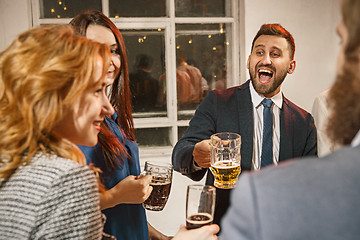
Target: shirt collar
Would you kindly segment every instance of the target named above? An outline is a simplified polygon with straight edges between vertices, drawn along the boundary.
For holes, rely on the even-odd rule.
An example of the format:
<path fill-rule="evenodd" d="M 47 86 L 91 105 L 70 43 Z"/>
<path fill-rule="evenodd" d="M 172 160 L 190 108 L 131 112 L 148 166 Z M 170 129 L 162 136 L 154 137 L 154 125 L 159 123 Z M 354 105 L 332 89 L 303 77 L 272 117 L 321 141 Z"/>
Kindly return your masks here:
<path fill-rule="evenodd" d="M 358 133 L 357 133 L 352 141 L 351 146 L 354 147 L 359 146 L 360 144 L 360 131 L 359 129 Z"/>
<path fill-rule="evenodd" d="M 250 88 L 250 92 L 253 104 L 256 108 L 260 105 L 262 101 L 265 97 L 261 94 L 257 93 L 254 88 L 251 79 L 249 84 Z M 282 107 L 283 99 L 283 97 L 281 89 L 280 92 L 272 97 L 273 98 L 270 98 L 279 109 L 283 108 Z"/>

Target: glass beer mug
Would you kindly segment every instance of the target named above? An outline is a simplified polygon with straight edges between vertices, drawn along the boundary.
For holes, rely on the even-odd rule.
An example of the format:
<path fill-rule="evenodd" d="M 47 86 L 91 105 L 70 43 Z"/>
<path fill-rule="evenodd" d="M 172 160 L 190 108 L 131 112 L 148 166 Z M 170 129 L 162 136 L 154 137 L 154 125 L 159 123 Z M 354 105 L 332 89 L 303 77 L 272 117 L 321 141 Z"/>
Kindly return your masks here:
<path fill-rule="evenodd" d="M 235 187 L 241 170 L 241 157 L 240 153 L 241 143 L 241 137 L 239 134 L 227 132 L 217 133 L 211 136 L 211 165 L 210 169 L 214 177 L 214 186 L 218 188 L 226 189 L 230 189 Z"/>
<path fill-rule="evenodd" d="M 153 188 L 151 194 L 148 199 L 143 202 L 143 207 L 148 210 L 157 211 L 162 211 L 165 206 L 169 197 L 171 187 L 173 171 L 173 166 L 169 163 L 160 162 L 152 161 L 146 161 L 144 171 L 142 174 L 152 175 L 152 181 L 150 184 Z"/>

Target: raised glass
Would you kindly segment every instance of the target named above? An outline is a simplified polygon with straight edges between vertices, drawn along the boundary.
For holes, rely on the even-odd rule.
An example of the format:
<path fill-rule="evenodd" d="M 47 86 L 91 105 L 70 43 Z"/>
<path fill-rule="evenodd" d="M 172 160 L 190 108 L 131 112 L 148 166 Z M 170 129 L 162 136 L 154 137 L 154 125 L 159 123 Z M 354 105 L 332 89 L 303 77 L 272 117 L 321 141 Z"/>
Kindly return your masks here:
<path fill-rule="evenodd" d="M 213 221 L 215 208 L 216 194 L 216 188 L 212 186 L 202 185 L 188 185 L 187 189 L 186 204 L 186 223 L 187 229 L 193 229 L 198 228 L 202 226 L 211 224 Z"/>
<path fill-rule="evenodd" d="M 152 175 L 152 181 L 150 184 L 153 188 L 153 189 L 148 199 L 144 201 L 143 205 L 145 209 L 155 211 L 162 211 L 165 206 L 167 202 L 170 193 L 172 180 L 173 170 L 173 166 L 169 163 L 150 161 L 146 161 L 143 174 Z"/>
<path fill-rule="evenodd" d="M 224 132 L 222 133 L 216 133 L 211 136 L 211 165 L 210 169 L 214 177 L 214 186 L 224 189 L 230 189 L 235 187 L 241 170 L 241 157 L 240 153 L 241 145 L 241 139 L 240 135 L 235 133 Z"/>

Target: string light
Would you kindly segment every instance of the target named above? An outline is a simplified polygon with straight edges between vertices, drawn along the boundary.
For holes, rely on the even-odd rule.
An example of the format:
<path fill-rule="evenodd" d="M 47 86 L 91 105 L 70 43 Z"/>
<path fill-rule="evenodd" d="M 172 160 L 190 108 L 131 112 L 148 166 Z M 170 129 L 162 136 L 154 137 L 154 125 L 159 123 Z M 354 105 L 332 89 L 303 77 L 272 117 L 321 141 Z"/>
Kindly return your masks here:
<path fill-rule="evenodd" d="M 67 7 L 65 5 L 64 8 L 65 12 L 67 9 Z"/>
<path fill-rule="evenodd" d="M 213 51 L 217 51 L 215 50 L 218 48 L 214 47 L 212 49 Z"/>
<path fill-rule="evenodd" d="M 145 36 L 142 38 L 145 40 L 148 38 Z"/>
<path fill-rule="evenodd" d="M 58 4 L 61 5 L 62 5 L 62 1 L 59 1 Z"/>
<path fill-rule="evenodd" d="M 144 39 L 143 38 L 139 38 L 138 41 L 139 43 L 143 43 L 144 41 Z"/>
<path fill-rule="evenodd" d="M 209 33 L 208 38 L 212 38 L 212 35 L 210 34 Z"/>
<path fill-rule="evenodd" d="M 158 28 L 158 31 L 161 32 L 163 30 L 160 28 Z"/>
<path fill-rule="evenodd" d="M 220 24 L 220 33 L 222 34 L 224 32 L 223 28 L 223 24 Z"/>
<path fill-rule="evenodd" d="M 51 13 L 54 13 L 56 11 L 53 9 L 51 9 Z"/>
<path fill-rule="evenodd" d="M 180 49 L 180 48 L 179 44 L 177 47 L 176 45 L 176 49 Z"/>
<path fill-rule="evenodd" d="M 119 18 L 119 17 L 118 13 L 116 16 L 115 14 L 115 18 Z"/>
<path fill-rule="evenodd" d="M 192 39 L 191 39 L 187 42 L 190 44 L 192 44 Z"/>
<path fill-rule="evenodd" d="M 226 42 L 226 45 L 229 46 L 231 44 L 228 42 Z"/>
<path fill-rule="evenodd" d="M 57 15 L 57 18 L 61 18 L 61 16 L 59 15 Z"/>

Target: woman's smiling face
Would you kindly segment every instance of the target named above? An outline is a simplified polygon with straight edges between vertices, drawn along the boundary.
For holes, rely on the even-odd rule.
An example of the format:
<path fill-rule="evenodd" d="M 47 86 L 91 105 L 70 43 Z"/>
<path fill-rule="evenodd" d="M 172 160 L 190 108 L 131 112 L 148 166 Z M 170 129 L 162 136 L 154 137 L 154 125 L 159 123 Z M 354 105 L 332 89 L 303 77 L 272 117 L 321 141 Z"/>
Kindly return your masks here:
<path fill-rule="evenodd" d="M 92 24 L 93 25 L 89 25 L 86 31 L 86 38 L 90 39 L 97 42 L 107 45 L 110 49 L 112 54 L 111 59 L 111 64 L 108 70 L 107 77 L 111 83 L 112 85 L 112 83 L 119 73 L 120 72 L 121 62 L 119 51 L 119 47 L 117 43 L 114 35 L 111 29 L 105 27 L 100 25 L 96 25 Z"/>

